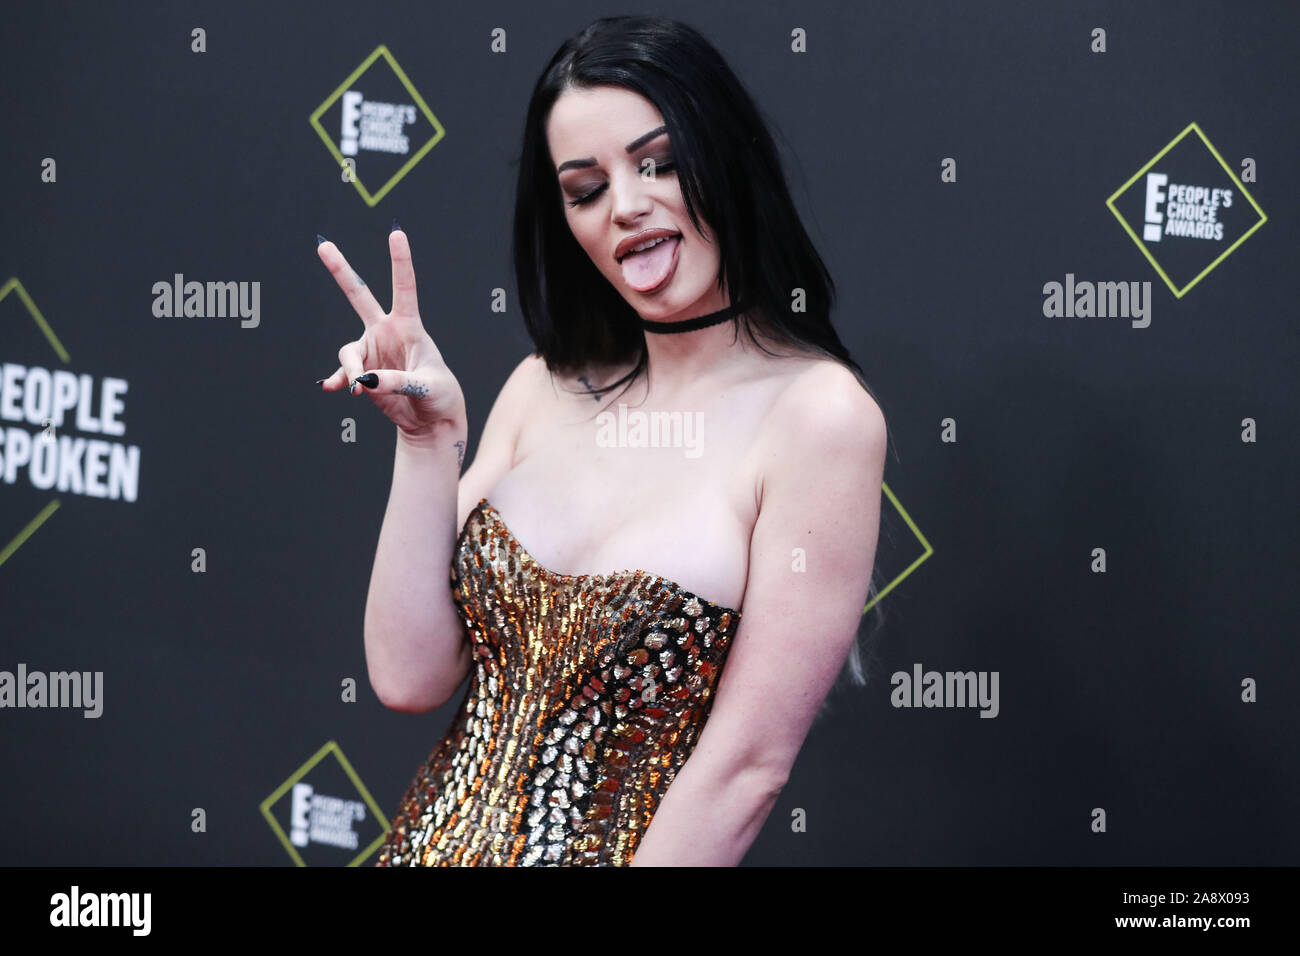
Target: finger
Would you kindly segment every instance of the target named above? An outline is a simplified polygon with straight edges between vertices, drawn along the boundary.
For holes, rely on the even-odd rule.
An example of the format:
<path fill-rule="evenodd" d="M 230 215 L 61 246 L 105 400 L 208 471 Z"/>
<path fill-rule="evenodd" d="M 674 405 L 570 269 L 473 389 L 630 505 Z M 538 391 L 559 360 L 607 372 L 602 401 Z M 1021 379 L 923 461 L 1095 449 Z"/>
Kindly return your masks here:
<path fill-rule="evenodd" d="M 318 383 L 323 391 L 335 391 L 345 386 L 349 380 L 344 370 L 341 366 L 333 374 L 322 380 Z"/>
<path fill-rule="evenodd" d="M 394 314 L 410 316 L 418 315 L 418 306 L 416 292 L 416 284 L 409 245 L 405 232 L 400 228 L 390 233 L 389 240 L 392 266 L 393 304 L 392 310 Z"/>
<path fill-rule="evenodd" d="M 365 360 L 364 339 L 346 344 L 339 350 L 338 357 L 343 371 L 346 377 L 345 385 L 352 383 L 363 373 Z M 356 387 L 348 389 L 355 394 Z"/>
<path fill-rule="evenodd" d="M 369 391 L 387 394 L 403 394 L 413 399 L 420 399 L 429 396 L 431 390 L 430 383 L 424 378 L 403 370 L 381 369 L 367 369 L 360 379 L 361 387 Z"/>
<path fill-rule="evenodd" d="M 360 318 L 367 327 L 383 318 L 385 313 L 367 286 L 352 268 L 333 242 L 327 240 L 317 246 L 318 255 L 345 294 Z"/>

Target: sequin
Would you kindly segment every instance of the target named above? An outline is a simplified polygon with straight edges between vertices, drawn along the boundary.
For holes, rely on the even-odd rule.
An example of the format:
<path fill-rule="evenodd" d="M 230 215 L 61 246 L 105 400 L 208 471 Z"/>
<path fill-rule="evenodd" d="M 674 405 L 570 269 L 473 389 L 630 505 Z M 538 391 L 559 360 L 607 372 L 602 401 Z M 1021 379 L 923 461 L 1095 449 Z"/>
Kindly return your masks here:
<path fill-rule="evenodd" d="M 707 601 L 658 575 L 643 570 L 593 575 L 563 575 L 549 571 L 529 555 L 493 506 L 483 498 L 470 514 L 458 540 L 451 567 L 452 592 L 473 649 L 469 687 L 443 739 L 417 771 L 379 850 L 378 866 L 625 865 L 629 862 L 672 780 L 693 750 L 707 718 L 740 612 Z"/>

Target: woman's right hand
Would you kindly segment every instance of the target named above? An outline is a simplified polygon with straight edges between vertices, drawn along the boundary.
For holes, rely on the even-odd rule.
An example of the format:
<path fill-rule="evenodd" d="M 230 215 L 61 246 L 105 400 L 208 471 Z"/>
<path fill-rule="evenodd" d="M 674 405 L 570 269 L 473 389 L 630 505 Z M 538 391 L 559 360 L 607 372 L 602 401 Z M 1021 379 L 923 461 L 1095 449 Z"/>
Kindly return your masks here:
<path fill-rule="evenodd" d="M 337 247 L 330 241 L 318 242 L 317 253 L 351 303 L 366 328 L 360 338 L 343 346 L 338 353 L 340 367 L 321 383 L 324 391 L 363 390 L 406 437 L 417 439 L 427 436 L 444 422 L 463 424 L 465 415 L 463 392 L 424 327 L 418 312 L 415 277 L 406 233 L 397 227 L 389 236 L 393 292 L 392 310 L 386 315 L 366 284 L 356 274 Z M 356 380 L 369 372 L 378 377 L 373 385 L 356 384 Z"/>

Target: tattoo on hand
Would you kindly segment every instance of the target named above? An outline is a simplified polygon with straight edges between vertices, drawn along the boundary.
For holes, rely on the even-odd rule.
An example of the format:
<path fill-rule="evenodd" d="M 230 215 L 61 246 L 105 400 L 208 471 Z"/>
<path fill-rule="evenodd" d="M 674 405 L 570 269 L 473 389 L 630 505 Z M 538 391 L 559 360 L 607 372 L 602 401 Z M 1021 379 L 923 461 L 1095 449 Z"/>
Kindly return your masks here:
<path fill-rule="evenodd" d="M 465 441 L 461 440 L 454 443 L 458 451 L 458 468 L 463 464 L 465 445 Z"/>
<path fill-rule="evenodd" d="M 422 398 L 428 395 L 428 388 L 421 384 L 408 382 L 398 389 L 394 389 L 394 394 L 402 394 L 414 398 Z"/>
<path fill-rule="evenodd" d="M 359 284 L 365 288 L 366 284 L 362 278 L 353 270 L 354 277 Z"/>

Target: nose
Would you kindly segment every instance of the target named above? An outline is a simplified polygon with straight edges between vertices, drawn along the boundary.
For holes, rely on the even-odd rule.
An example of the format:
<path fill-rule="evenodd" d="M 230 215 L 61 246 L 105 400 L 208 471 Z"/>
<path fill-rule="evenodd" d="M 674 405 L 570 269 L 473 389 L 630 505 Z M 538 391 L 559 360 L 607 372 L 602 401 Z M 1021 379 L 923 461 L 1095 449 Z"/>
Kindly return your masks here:
<path fill-rule="evenodd" d="M 623 170 L 611 178 L 609 189 L 614 220 L 621 225 L 629 225 L 650 212 L 652 205 L 649 188 L 654 184 L 644 181 L 638 171 Z"/>

